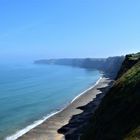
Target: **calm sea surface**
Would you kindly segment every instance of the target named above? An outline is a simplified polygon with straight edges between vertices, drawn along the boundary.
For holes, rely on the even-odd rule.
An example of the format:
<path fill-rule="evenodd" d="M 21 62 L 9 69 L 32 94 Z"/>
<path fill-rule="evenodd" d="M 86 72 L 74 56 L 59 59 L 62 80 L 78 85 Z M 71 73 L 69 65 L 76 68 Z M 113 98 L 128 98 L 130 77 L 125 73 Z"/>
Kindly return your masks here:
<path fill-rule="evenodd" d="M 88 88 L 92 85 L 98 80 L 100 76 L 99 71 L 95 70 L 89 70 L 78 68 L 63 66 L 38 65 L 31 64 L 15 65 L 0 65 L 0 140 L 2 140 L 8 136 L 14 134 L 18 131 L 32 124 L 36 121 L 41 119 L 51 113 L 63 108 L 69 104 L 77 95 Z"/>

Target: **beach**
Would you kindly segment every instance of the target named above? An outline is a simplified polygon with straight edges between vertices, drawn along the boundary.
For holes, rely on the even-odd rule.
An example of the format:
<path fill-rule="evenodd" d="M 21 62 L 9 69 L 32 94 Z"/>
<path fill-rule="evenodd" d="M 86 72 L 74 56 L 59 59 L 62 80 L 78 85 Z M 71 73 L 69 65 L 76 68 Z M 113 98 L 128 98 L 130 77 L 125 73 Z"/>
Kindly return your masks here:
<path fill-rule="evenodd" d="M 92 107 L 92 105 L 90 105 L 90 110 L 88 106 L 88 111 L 87 109 L 86 113 L 88 112 L 90 115 L 94 113 L 95 110 L 98 106 L 102 98 L 108 90 L 112 85 L 112 80 L 111 80 L 108 78 L 102 77 L 97 83 L 87 90 L 75 98 L 70 104 L 70 105 L 61 111 L 60 111 L 54 115 L 49 118 L 41 124 L 31 130 L 22 136 L 17 139 L 20 140 L 60 140 L 64 139 L 64 137 L 65 133 L 69 133 L 69 134 L 73 132 L 73 130 L 78 129 L 78 124 L 76 127 L 76 122 L 74 127 L 69 127 L 69 121 L 73 118 L 72 117 L 77 115 L 81 116 L 83 112 L 83 110 L 79 107 L 87 106 L 88 104 L 93 102 L 94 103 Z M 84 123 L 88 117 L 83 117 Z M 66 125 L 67 125 L 67 131 L 65 128 L 62 127 Z M 69 132 L 69 128 L 70 128 L 71 132 Z M 101 95 L 100 97 L 97 95 Z M 59 134 L 58 132 L 59 129 Z M 105 90 L 102 90 L 103 89 Z M 63 134 L 60 134 L 61 133 Z"/>

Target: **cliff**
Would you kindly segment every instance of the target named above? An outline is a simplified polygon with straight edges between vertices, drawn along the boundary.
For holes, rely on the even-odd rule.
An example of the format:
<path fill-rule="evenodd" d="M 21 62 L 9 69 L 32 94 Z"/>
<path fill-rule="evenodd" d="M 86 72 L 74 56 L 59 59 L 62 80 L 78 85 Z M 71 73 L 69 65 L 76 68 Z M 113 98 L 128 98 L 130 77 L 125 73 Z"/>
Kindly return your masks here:
<path fill-rule="evenodd" d="M 136 53 L 138 54 L 132 54 L 126 55 L 125 60 L 124 60 L 120 70 L 119 71 L 117 78 L 121 77 L 123 74 L 133 66 L 140 60 L 139 55 L 140 57 L 140 53 Z"/>
<path fill-rule="evenodd" d="M 85 132 L 81 139 L 82 140 L 139 140 L 140 138 L 140 110 L 139 112 L 140 106 L 140 53 L 129 55 L 126 56 L 124 61 L 119 72 L 116 80 L 113 86 L 103 99 L 97 110 L 96 110 L 94 115 L 91 119 L 90 121 L 90 125 L 86 127 Z"/>
<path fill-rule="evenodd" d="M 76 59 L 78 58 L 74 59 L 48 59 L 38 60 L 33 63 L 37 64 L 41 64 L 58 65 L 65 65 L 70 66 L 83 68 L 90 69 L 97 69 L 101 71 L 106 75 L 108 76 L 112 76 L 113 78 L 117 76 L 116 75 L 121 66 L 122 62 L 123 62 L 124 58 L 123 56 L 119 57 L 120 56 L 116 57 L 102 58 L 90 58 Z"/>

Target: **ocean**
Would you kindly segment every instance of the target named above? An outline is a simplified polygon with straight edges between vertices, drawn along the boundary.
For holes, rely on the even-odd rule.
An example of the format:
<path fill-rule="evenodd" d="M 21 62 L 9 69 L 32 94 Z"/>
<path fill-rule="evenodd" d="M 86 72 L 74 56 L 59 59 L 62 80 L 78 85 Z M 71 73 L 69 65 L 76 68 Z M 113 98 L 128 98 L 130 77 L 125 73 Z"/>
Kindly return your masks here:
<path fill-rule="evenodd" d="M 46 65 L 42 65 L 28 64 L 12 64 L 4 65 L 0 64 L 0 140 L 4 140 L 5 139 L 9 140 L 13 140 L 20 136 L 27 131 L 31 129 L 37 125 L 41 123 L 51 115 L 64 108 L 70 104 L 72 100 L 85 90 L 95 84 L 97 80 L 101 77 L 101 75 L 98 70 L 90 70 L 81 68 L 77 68 L 68 66 Z"/>

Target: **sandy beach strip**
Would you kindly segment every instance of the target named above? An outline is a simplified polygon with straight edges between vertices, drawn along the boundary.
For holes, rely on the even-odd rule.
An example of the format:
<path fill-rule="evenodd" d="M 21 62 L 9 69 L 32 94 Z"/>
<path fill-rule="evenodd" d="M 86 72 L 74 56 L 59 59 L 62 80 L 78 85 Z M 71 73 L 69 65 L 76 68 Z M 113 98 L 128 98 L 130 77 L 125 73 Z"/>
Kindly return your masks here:
<path fill-rule="evenodd" d="M 99 82 L 94 86 L 88 90 L 83 93 L 82 94 L 82 95 L 75 99 L 70 105 L 60 112 L 51 117 L 41 124 L 19 138 L 17 139 L 20 140 L 60 140 L 64 139 L 64 135 L 63 134 L 59 134 L 57 131 L 65 125 L 69 123 L 69 121 L 72 117 L 73 116 L 79 114 L 83 112 L 81 109 L 77 109 L 78 107 L 87 105 L 90 102 L 94 101 L 94 100 L 98 94 L 106 94 L 99 90 L 100 88 L 104 88 L 109 89 L 111 86 L 110 82 L 111 83 L 112 81 L 108 78 L 102 77 Z"/>

